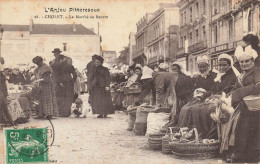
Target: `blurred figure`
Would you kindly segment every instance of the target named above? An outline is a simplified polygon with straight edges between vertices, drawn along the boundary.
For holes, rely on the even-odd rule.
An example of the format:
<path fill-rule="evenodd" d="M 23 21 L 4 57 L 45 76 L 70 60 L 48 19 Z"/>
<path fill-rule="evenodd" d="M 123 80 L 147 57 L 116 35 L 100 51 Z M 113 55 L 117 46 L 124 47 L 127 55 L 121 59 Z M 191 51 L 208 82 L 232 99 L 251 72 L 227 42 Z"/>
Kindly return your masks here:
<path fill-rule="evenodd" d="M 20 85 L 24 85 L 25 83 L 25 79 L 21 72 L 20 72 L 19 68 L 13 68 L 12 73 L 10 76 L 9 83 L 17 84 Z"/>
<path fill-rule="evenodd" d="M 96 65 L 95 66 L 96 57 L 99 56 L 95 54 L 92 56 L 92 60 L 88 63 L 86 69 L 87 67 L 87 87 L 89 95 L 88 103 L 91 104 L 92 104 L 92 95 L 91 91 L 92 87 L 91 89 L 92 85 L 91 86 L 93 78 L 93 77 Z"/>

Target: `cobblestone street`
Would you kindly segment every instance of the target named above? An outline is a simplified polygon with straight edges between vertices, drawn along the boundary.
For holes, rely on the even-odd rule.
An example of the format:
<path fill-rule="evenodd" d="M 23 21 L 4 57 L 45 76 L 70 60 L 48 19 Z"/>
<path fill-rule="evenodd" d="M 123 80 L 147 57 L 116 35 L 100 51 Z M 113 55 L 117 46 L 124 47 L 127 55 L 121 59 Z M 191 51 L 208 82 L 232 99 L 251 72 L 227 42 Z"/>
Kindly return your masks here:
<path fill-rule="evenodd" d="M 57 118 L 51 120 L 54 126 L 55 134 L 55 138 L 53 146 L 50 147 L 49 152 L 49 160 L 59 163 L 71 164 L 77 161 L 77 163 L 116 163 L 152 163 L 157 164 L 195 163 L 200 164 L 221 163 L 222 161 L 218 159 L 204 160 L 187 160 L 175 159 L 174 156 L 162 154 L 160 151 L 155 151 L 148 148 L 146 136 L 137 136 L 132 132 L 127 130 L 127 120 L 128 116 L 122 112 L 116 112 L 116 114 L 112 115 L 105 119 L 97 119 L 95 115 L 89 114 L 87 118 Z M 49 121 L 43 120 L 31 119 L 28 123 L 19 125 L 18 128 L 26 126 L 50 126 Z M 86 104 L 87 95 L 83 95 L 83 99 Z M 1 129 L 1 143 L 3 140 L 3 132 Z M 0 150 L 1 158 L 3 158 L 3 149 Z"/>

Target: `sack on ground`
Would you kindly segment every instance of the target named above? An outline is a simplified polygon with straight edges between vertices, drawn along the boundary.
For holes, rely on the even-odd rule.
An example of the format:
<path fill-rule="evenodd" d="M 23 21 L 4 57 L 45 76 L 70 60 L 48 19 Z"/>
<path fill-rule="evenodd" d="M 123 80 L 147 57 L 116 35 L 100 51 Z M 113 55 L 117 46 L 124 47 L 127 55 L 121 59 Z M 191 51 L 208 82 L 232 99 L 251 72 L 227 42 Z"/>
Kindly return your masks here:
<path fill-rule="evenodd" d="M 160 129 L 167 123 L 169 119 L 170 113 L 149 113 L 147 119 L 147 130 L 146 135 L 152 134 L 160 132 Z"/>

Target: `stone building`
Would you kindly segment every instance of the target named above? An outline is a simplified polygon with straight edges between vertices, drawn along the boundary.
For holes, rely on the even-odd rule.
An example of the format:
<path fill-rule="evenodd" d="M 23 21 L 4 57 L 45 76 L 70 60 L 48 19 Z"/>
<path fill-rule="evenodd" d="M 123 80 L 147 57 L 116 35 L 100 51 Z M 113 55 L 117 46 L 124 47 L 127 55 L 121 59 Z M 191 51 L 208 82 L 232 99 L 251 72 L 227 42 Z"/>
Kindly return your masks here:
<path fill-rule="evenodd" d="M 161 60 L 161 62 L 167 62 L 173 60 L 175 60 L 176 56 L 177 49 L 178 47 L 177 36 L 179 21 L 179 10 L 176 4 L 170 3 L 171 4 L 163 3 L 162 3 L 157 11 L 154 12 L 152 18 L 149 20 L 147 30 L 148 35 L 147 36 L 147 53 L 148 63 L 149 65 L 153 65 L 157 63 Z"/>
<path fill-rule="evenodd" d="M 187 0 L 183 0 L 178 3 L 180 10 L 180 31 L 178 34 L 179 45 L 177 55 L 178 61 L 182 62 L 187 71 L 193 72 L 197 72 L 196 59 L 198 55 L 208 54 L 211 58 L 211 67 L 216 69 L 218 55 L 222 53 L 226 53 L 233 55 L 236 47 L 240 44 L 243 37 L 244 36 L 249 33 L 253 33 L 259 36 L 260 31 L 259 20 L 259 1 L 255 0 Z"/>
<path fill-rule="evenodd" d="M 55 58 L 54 57 L 52 52 L 54 48 L 60 48 L 63 54 L 68 56 L 72 58 L 74 65 L 78 65 L 80 67 L 85 67 L 86 63 L 91 60 L 91 56 L 94 54 L 101 55 L 101 51 L 100 47 L 101 43 L 101 37 L 92 30 L 87 28 L 80 24 L 34 24 L 32 20 L 31 20 L 29 25 L 2 25 L 4 31 L 2 40 L 1 51 L 2 56 L 6 59 L 6 64 L 26 64 L 31 63 L 32 58 L 36 56 L 42 56 L 48 64 L 48 62 Z"/>

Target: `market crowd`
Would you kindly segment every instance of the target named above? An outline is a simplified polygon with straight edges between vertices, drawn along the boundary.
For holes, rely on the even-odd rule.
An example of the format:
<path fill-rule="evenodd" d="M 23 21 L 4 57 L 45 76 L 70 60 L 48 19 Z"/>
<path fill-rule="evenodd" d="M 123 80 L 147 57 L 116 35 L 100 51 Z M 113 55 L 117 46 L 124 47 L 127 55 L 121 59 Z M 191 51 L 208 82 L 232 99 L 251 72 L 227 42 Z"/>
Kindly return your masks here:
<path fill-rule="evenodd" d="M 139 106 L 143 104 L 148 104 L 152 106 L 156 109 L 167 107 L 171 109 L 169 121 L 161 130 L 171 127 L 190 128 L 196 128 L 199 134 L 199 139 L 215 139 L 221 141 L 220 151 L 224 159 L 228 162 L 255 162 L 259 161 L 260 153 L 260 113 L 259 109 L 260 79 L 260 50 L 258 37 L 252 34 L 244 35 L 242 45 L 237 47 L 234 54 L 221 54 L 218 56 L 217 69 L 211 69 L 210 59 L 207 55 L 197 56 L 197 65 L 199 74 L 191 76 L 185 73 L 181 63 L 176 62 L 170 63 L 162 62 L 152 67 L 135 64 L 131 65 L 127 68 L 115 69 L 112 73 L 112 83 L 111 87 L 113 100 L 113 103 L 116 109 L 123 110 L 133 106 Z M 131 126 L 126 130 L 134 130 Z"/>
<path fill-rule="evenodd" d="M 87 64 L 86 71 L 87 81 L 86 81 L 89 98 L 88 102 L 91 105 L 93 114 L 98 114 L 97 118 L 106 118 L 108 114 L 112 114 L 117 110 L 125 110 L 130 106 L 139 106 L 143 104 L 148 104 L 156 109 L 167 107 L 170 111 L 169 122 L 162 128 L 175 127 L 182 127 L 197 128 L 200 139 L 221 139 L 220 151 L 223 155 L 223 158 L 229 162 L 255 162 L 259 161 L 260 153 L 260 110 L 252 109 L 246 101 L 259 104 L 259 98 L 255 98 L 260 95 L 260 50 L 258 37 L 252 34 L 249 34 L 243 37 L 243 44 L 237 47 L 234 54 L 219 54 L 218 59 L 217 70 L 212 70 L 210 60 L 208 56 L 204 55 L 197 57 L 198 74 L 192 76 L 187 74 L 182 66 L 179 62 L 168 63 L 161 61 L 156 65 L 152 67 L 133 64 L 129 66 L 123 65 L 119 65 L 109 69 L 103 65 L 104 60 L 101 56 L 93 55 L 92 61 Z M 1 57 L 0 90 L 0 119 L 1 123 L 9 121 L 12 125 L 15 116 L 10 111 L 12 104 L 17 99 L 11 96 L 19 94 L 18 102 L 23 110 L 34 109 L 38 118 L 67 117 L 73 115 L 77 117 L 86 117 L 83 101 L 80 98 L 81 91 L 80 88 L 82 77 L 81 73 L 74 68 L 72 59 L 63 55 L 57 47 L 53 52 L 55 59 L 49 63 L 44 63 L 43 57 L 37 56 L 31 60 L 36 66 L 32 72 L 29 68 L 23 71 L 19 71 L 19 68 L 4 68 L 4 59 Z M 253 95 L 254 98 L 245 99 Z"/>

